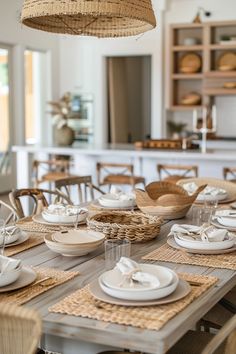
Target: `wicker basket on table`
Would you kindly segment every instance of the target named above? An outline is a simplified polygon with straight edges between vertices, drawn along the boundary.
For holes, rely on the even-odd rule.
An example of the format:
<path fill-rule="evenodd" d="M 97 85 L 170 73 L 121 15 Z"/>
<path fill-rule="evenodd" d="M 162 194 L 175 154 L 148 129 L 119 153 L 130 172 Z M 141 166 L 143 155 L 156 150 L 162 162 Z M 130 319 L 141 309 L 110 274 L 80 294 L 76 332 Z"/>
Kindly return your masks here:
<path fill-rule="evenodd" d="M 102 212 L 92 216 L 87 219 L 87 223 L 90 229 L 95 230 L 101 232 L 105 235 L 106 239 L 127 239 L 132 242 L 143 242 L 148 241 L 155 238 L 159 233 L 162 222 L 162 218 L 154 216 L 145 215 L 141 213 L 127 212 Z"/>

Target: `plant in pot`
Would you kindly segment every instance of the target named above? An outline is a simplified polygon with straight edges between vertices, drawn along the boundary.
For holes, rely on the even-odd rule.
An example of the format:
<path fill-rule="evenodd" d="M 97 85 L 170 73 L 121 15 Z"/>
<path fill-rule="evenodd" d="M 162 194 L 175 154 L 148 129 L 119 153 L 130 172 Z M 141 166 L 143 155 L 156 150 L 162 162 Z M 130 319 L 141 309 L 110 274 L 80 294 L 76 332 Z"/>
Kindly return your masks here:
<path fill-rule="evenodd" d="M 71 106 L 72 98 L 70 93 L 67 93 L 63 95 L 59 101 L 52 101 L 48 102 L 49 106 L 50 104 L 52 108 L 51 114 L 53 119 L 53 124 L 55 128 L 54 131 L 54 135 L 55 143 L 60 146 L 67 146 L 72 145 L 75 135 L 74 130 L 70 127 L 68 125 L 68 119 L 70 118 L 71 114 Z"/>
<path fill-rule="evenodd" d="M 179 122 L 180 123 L 172 121 L 167 121 L 168 129 L 172 139 L 179 139 L 181 138 L 181 134 L 184 130 L 187 124 Z"/>

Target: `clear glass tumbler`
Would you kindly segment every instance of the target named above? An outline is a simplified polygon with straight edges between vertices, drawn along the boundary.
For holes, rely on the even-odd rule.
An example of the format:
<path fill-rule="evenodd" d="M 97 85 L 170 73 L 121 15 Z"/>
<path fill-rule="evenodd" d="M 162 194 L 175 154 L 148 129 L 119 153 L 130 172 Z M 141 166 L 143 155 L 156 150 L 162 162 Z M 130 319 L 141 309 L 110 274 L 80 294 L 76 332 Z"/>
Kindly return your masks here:
<path fill-rule="evenodd" d="M 120 259 L 122 257 L 130 257 L 131 253 L 131 243 L 129 240 L 125 239 L 123 240 L 106 240 L 105 243 L 105 266 L 106 270 L 109 270 L 114 268 L 116 264 Z"/>
<path fill-rule="evenodd" d="M 5 243 L 5 235 L 6 237 L 5 228 L 5 221 L 4 219 L 0 219 L 0 255 L 4 255 Z"/>

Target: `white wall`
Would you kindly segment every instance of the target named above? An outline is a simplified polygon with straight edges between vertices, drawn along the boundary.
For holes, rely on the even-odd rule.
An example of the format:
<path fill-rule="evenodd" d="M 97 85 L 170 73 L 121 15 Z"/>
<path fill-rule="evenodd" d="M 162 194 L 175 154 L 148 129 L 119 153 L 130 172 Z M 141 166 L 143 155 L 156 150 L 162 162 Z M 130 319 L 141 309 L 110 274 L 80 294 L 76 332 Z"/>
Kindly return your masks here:
<path fill-rule="evenodd" d="M 47 52 L 47 66 L 48 70 L 47 95 L 48 98 L 58 98 L 59 94 L 59 37 L 55 35 L 29 29 L 19 23 L 23 0 L 0 0 L 0 44 L 10 45 L 13 60 L 12 65 L 12 79 L 13 95 L 11 103 L 14 129 L 12 138 L 14 144 L 20 144 L 24 143 L 24 62 L 23 57 L 25 48 L 28 48 L 37 50 Z M 45 135 L 43 140 L 46 141 L 50 139 L 50 122 L 45 114 L 45 121 L 41 123 L 45 125 Z M 45 107 L 45 112 L 46 112 L 47 107 Z M 50 81 L 52 85 L 50 88 Z"/>
<path fill-rule="evenodd" d="M 203 21 L 213 21 L 236 20 L 236 1 L 234 0 L 169 0 L 167 10 L 165 13 L 165 26 L 166 30 L 165 39 L 165 55 L 167 60 L 167 64 L 165 74 L 166 81 L 165 94 L 165 104 L 168 108 L 169 78 L 169 25 L 172 23 L 182 23 L 191 22 L 195 16 L 199 6 L 212 13 L 211 17 L 202 17 Z M 230 96 L 226 97 L 216 97 L 216 103 L 218 114 L 218 135 L 236 137 L 236 101 L 235 96 Z M 173 114 L 169 113 L 169 118 L 172 117 L 177 121 L 181 121 L 188 124 L 190 130 L 192 126 L 192 113 L 188 112 L 177 112 Z"/>
<path fill-rule="evenodd" d="M 62 95 L 65 91 L 88 92 L 94 95 L 95 142 L 106 142 L 107 131 L 106 130 L 106 89 L 105 56 L 121 56 L 152 55 L 152 105 L 151 109 L 152 123 L 152 137 L 160 137 L 162 134 L 163 100 L 163 70 L 162 33 L 163 15 L 161 10 L 164 6 L 164 0 L 153 0 L 158 25 L 156 29 L 146 33 L 138 38 L 136 37 L 112 39 L 80 38 L 74 38 L 68 37 L 60 39 L 60 74 L 61 80 L 60 91 Z"/>

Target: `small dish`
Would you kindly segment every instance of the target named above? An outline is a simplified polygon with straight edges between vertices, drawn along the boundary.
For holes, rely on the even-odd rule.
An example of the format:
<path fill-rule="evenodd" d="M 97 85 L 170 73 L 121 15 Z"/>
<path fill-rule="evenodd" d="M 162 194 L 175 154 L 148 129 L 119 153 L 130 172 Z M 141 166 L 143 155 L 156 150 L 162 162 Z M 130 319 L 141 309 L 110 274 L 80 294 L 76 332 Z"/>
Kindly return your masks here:
<path fill-rule="evenodd" d="M 176 243 L 180 246 L 184 248 L 200 250 L 220 250 L 227 249 L 233 247 L 234 243 L 235 243 L 235 239 L 234 237 L 230 235 L 228 236 L 229 238 L 228 240 L 212 242 L 195 241 L 187 240 L 182 240 L 178 238 L 178 237 L 174 235 L 174 239 Z"/>

